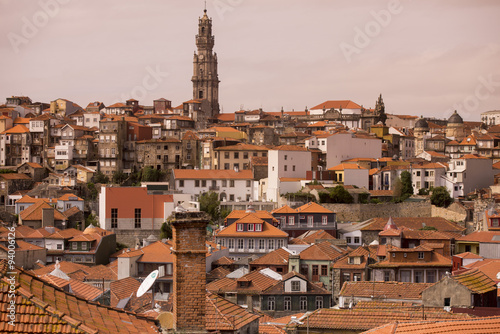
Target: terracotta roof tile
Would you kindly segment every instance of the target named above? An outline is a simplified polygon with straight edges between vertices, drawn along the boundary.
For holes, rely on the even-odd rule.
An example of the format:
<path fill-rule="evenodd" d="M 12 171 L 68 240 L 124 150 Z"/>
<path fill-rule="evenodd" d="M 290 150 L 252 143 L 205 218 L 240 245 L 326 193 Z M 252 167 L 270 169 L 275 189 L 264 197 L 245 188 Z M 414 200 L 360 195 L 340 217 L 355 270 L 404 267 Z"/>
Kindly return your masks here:
<path fill-rule="evenodd" d="M 246 180 L 253 179 L 253 172 L 250 170 L 241 170 L 237 172 L 233 170 L 219 170 L 211 169 L 213 170 L 205 169 L 201 169 L 197 170 L 191 169 L 174 169 L 173 172 L 175 179 L 231 179 L 239 179 Z"/>
<path fill-rule="evenodd" d="M 301 260 L 315 260 L 328 261 L 332 261 L 336 259 L 345 254 L 345 252 L 341 252 L 337 247 L 335 247 L 327 241 L 312 245 L 304 250 L 299 254 Z"/>
<path fill-rule="evenodd" d="M 279 266 L 288 265 L 288 261 L 290 253 L 284 249 L 280 248 L 262 256 L 254 261 L 250 262 L 250 265 L 263 265 L 272 266 L 276 265 Z"/>
<path fill-rule="evenodd" d="M 82 282 L 75 279 L 66 280 L 62 278 L 48 274 L 40 277 L 40 278 L 45 281 L 58 287 L 63 288 L 69 285 L 69 291 L 79 297 L 89 301 L 93 301 L 99 297 L 103 294 L 103 290 L 97 288 L 91 285 Z"/>
<path fill-rule="evenodd" d="M 234 223 L 226 227 L 222 230 L 217 233 L 217 236 L 232 237 L 232 236 L 237 237 L 277 237 L 281 238 L 288 237 L 287 233 L 275 227 L 271 224 L 259 218 L 252 213 L 248 213 L 247 215 L 239 219 Z M 238 223 L 243 223 L 262 224 L 262 231 L 237 231 L 237 227 Z"/>
<path fill-rule="evenodd" d="M 413 230 L 418 230 L 423 227 L 428 226 L 434 227 L 440 232 L 451 232 L 460 233 L 466 229 L 452 222 L 440 217 L 394 217 L 393 219 L 395 223 L 398 227 L 406 227 Z M 384 227 L 387 222 L 388 218 L 372 218 L 370 224 L 360 229 L 365 231 L 372 230 L 376 230 L 380 231 L 384 229 Z"/>
<path fill-rule="evenodd" d="M 231 273 L 231 271 L 223 267 L 218 267 L 214 269 L 206 274 L 207 276 L 207 280 L 214 280 L 221 279 L 225 277 L 229 274 Z"/>
<path fill-rule="evenodd" d="M 231 331 L 235 332 L 254 321 L 258 321 L 259 316 L 248 311 L 244 308 L 229 301 L 213 293 L 207 293 L 205 302 L 206 304 L 206 331 Z"/>
<path fill-rule="evenodd" d="M 310 202 L 297 208 L 297 212 L 302 213 L 333 213 L 332 211 L 314 202 Z"/>
<path fill-rule="evenodd" d="M 68 333 L 158 333 L 158 325 L 156 321 L 128 312 L 118 310 L 95 303 L 66 292 L 61 289 L 38 278 L 21 269 L 15 269 L 19 272 L 17 276 L 19 285 L 16 290 L 16 304 L 20 306 L 16 311 L 19 316 L 16 326 L 16 332 L 21 333 L 47 332 Z M 0 299 L 1 309 L 6 309 L 8 301 L 6 297 L 9 285 L 6 280 L 7 266 L 7 261 L 3 260 L 0 263 L 0 294 L 2 295 Z M 0 330 L 4 332 L 7 326 Z M 5 327 L 5 322 L 1 322 Z"/>
<path fill-rule="evenodd" d="M 487 292 L 492 291 L 497 289 L 495 282 L 484 273 L 477 269 L 474 269 L 461 274 L 451 276 L 452 279 L 460 283 L 469 289 L 472 293 L 482 294 Z"/>
<path fill-rule="evenodd" d="M 20 216 L 21 220 L 28 221 L 41 221 L 42 219 L 43 209 L 45 208 L 54 209 L 54 220 L 60 220 L 62 221 L 68 219 L 65 215 L 58 210 L 52 207 L 51 205 L 44 201 L 38 201 L 38 202 L 30 206 L 24 210 L 20 212 L 19 216 Z"/>
<path fill-rule="evenodd" d="M 332 240 L 337 239 L 334 237 L 329 233 L 324 230 L 311 230 L 304 233 L 296 238 L 294 239 L 300 239 L 309 244 L 316 243 L 318 239 L 319 240 Z"/>
<path fill-rule="evenodd" d="M 498 329 L 500 326 L 500 316 L 495 316 L 493 317 L 489 317 L 470 319 L 431 320 L 407 321 L 398 321 L 389 323 L 372 329 L 362 333 L 363 334 L 405 334 L 428 333 L 433 333 L 452 334 L 456 333 L 467 334 L 473 334 L 478 333 L 487 334 L 498 333 Z"/>
<path fill-rule="evenodd" d="M 347 296 L 366 297 L 371 298 L 371 296 L 384 296 L 388 299 L 398 299 L 421 300 L 421 295 L 423 291 L 435 283 L 418 283 L 396 282 L 383 282 L 375 281 L 377 282 L 360 281 L 358 282 L 345 282 L 339 294 L 341 296 Z"/>
<path fill-rule="evenodd" d="M 220 258 L 213 262 L 213 265 L 221 266 L 226 265 L 230 265 L 234 263 L 234 260 L 226 256 L 224 256 Z"/>
<path fill-rule="evenodd" d="M 500 230 L 499 232 L 493 231 L 478 231 L 474 232 L 456 239 L 458 241 L 470 241 L 488 243 L 500 243 Z"/>

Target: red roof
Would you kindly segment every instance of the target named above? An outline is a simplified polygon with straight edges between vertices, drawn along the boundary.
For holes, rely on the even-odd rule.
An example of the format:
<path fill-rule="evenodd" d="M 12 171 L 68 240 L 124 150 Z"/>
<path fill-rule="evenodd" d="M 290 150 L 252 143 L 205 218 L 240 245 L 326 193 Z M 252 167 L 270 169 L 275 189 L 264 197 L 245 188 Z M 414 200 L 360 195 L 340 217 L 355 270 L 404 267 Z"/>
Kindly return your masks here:
<path fill-rule="evenodd" d="M 204 169 L 198 169 L 200 170 L 192 169 L 174 169 L 173 171 L 175 179 L 206 179 L 210 180 L 217 179 L 239 179 L 244 180 L 253 179 L 253 172 L 250 170 L 241 170 L 237 172 L 233 170 L 226 170 Z"/>
<path fill-rule="evenodd" d="M 315 106 L 311 108 L 311 110 L 326 109 L 326 110 L 334 108 L 335 109 L 360 109 L 361 107 L 360 105 L 350 100 L 329 100 Z"/>

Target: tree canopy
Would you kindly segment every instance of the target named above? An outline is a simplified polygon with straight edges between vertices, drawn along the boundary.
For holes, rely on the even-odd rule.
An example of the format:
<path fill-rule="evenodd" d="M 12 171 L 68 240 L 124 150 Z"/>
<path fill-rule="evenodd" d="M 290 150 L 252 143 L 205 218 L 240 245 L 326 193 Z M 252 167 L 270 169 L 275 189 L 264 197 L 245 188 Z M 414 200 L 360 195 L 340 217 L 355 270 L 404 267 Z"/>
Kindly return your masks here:
<path fill-rule="evenodd" d="M 203 211 L 207 213 L 211 216 L 213 222 L 217 221 L 220 217 L 220 202 L 218 198 L 218 194 L 216 192 L 210 191 L 211 192 L 206 192 L 202 194 L 199 198 L 200 207 L 200 211 Z"/>
<path fill-rule="evenodd" d="M 446 207 L 453 203 L 453 199 L 450 195 L 446 187 L 442 186 L 433 189 L 431 197 L 431 203 L 439 207 Z"/>

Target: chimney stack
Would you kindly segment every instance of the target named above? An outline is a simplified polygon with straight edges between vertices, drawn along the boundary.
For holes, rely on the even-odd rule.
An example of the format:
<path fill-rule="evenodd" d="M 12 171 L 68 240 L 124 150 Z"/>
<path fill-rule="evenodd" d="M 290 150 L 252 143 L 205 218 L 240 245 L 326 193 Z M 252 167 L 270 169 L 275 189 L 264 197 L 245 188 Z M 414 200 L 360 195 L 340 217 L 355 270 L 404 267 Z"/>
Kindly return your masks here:
<path fill-rule="evenodd" d="M 174 212 L 171 217 L 173 240 L 172 252 L 174 257 L 173 302 L 174 328 L 176 332 L 197 333 L 201 333 L 206 332 L 206 321 L 205 317 L 206 309 L 206 227 L 209 221 L 207 214 L 203 212 Z"/>
<path fill-rule="evenodd" d="M 52 207 L 50 208 L 42 208 L 42 227 L 53 226 L 54 226 L 54 208 Z"/>

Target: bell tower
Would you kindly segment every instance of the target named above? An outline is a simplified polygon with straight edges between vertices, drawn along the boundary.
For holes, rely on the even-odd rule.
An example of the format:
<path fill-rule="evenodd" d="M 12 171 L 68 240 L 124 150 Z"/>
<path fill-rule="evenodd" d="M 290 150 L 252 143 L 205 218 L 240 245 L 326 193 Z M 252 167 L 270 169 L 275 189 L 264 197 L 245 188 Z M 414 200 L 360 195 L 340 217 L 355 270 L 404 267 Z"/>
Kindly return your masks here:
<path fill-rule="evenodd" d="M 198 33 L 196 36 L 196 42 L 197 50 L 194 54 L 193 65 L 193 75 L 192 79 L 193 85 L 193 99 L 207 99 L 210 105 L 211 110 L 209 115 L 205 115 L 209 118 L 213 117 L 219 113 L 218 91 L 219 87 L 219 82 L 217 68 L 217 54 L 213 52 L 214 41 L 214 37 L 212 34 L 212 19 L 207 16 L 207 11 L 205 8 L 203 17 L 199 19 L 199 26 Z"/>

